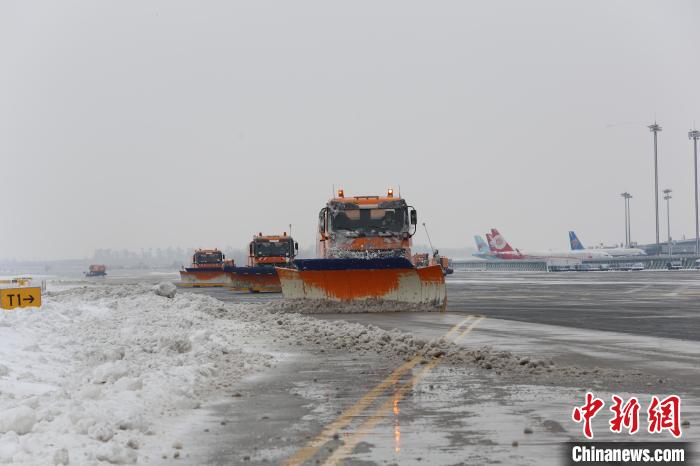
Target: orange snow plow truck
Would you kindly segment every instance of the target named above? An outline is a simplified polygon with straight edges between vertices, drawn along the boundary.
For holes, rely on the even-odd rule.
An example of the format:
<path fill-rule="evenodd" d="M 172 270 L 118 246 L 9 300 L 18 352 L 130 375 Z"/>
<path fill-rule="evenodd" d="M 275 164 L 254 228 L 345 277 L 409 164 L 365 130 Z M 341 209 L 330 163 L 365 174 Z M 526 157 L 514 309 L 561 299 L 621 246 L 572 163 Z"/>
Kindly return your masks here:
<path fill-rule="evenodd" d="M 264 235 L 260 233 L 250 242 L 248 258 L 246 267 L 225 267 L 227 274 L 231 281 L 233 289 L 238 291 L 261 292 L 281 292 L 280 283 L 274 266 L 286 266 L 292 262 L 298 250 L 298 244 L 286 232 L 281 235 Z"/>
<path fill-rule="evenodd" d="M 180 271 L 181 281 L 181 286 L 198 287 L 222 287 L 227 286 L 231 283 L 225 273 L 224 267 L 234 265 L 234 260 L 225 260 L 225 255 L 218 249 L 196 249 L 192 257 L 192 262 L 190 267 L 184 268 Z"/>
<path fill-rule="evenodd" d="M 365 196 L 345 197 L 343 190 L 339 190 L 337 197 L 330 199 L 319 215 L 318 238 L 319 259 L 301 259 L 293 261 L 293 266 L 276 267 L 284 297 L 290 299 L 324 300 L 350 303 L 355 302 L 390 302 L 411 307 L 444 309 L 446 302 L 446 288 L 442 268 L 438 265 L 416 267 L 411 261 L 411 250 L 412 236 L 416 233 L 417 211 L 389 189 L 386 196 Z"/>

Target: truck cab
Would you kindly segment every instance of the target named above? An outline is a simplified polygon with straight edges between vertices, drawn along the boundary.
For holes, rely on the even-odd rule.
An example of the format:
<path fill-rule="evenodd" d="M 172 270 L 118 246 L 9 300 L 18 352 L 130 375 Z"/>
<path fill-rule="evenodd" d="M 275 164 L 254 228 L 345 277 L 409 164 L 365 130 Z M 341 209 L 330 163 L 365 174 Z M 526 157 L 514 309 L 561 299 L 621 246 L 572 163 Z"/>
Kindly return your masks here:
<path fill-rule="evenodd" d="M 298 251 L 298 243 L 294 242 L 293 238 L 285 233 L 281 235 L 264 235 L 260 232 L 249 244 L 247 267 L 263 266 L 282 266 L 290 264 L 294 259 Z"/>
<path fill-rule="evenodd" d="M 324 258 L 371 258 L 402 257 L 411 260 L 412 237 L 416 232 L 417 214 L 415 209 L 407 204 L 404 199 L 394 196 L 393 190 L 389 189 L 386 196 L 363 196 L 345 197 L 343 190 L 339 190 L 337 197 L 331 199 L 319 213 L 318 238 L 318 256 Z"/>
<path fill-rule="evenodd" d="M 228 264 L 233 265 L 233 261 L 226 261 L 225 256 L 219 249 L 196 249 L 192 257 L 192 263 L 191 268 L 205 269 L 218 268 L 223 268 L 224 264 Z"/>

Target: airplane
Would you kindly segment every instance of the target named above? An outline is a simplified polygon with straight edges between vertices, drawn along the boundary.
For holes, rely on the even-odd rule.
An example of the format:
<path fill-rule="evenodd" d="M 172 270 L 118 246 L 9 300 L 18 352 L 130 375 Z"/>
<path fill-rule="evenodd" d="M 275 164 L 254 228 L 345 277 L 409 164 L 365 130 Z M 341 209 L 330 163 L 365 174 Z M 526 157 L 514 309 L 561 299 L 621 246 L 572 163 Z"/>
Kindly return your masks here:
<path fill-rule="evenodd" d="M 495 255 L 491 250 L 489 246 L 480 235 L 474 235 L 474 239 L 477 247 L 477 252 L 473 253 L 473 256 L 478 257 L 484 259 L 491 260 L 496 259 Z"/>
<path fill-rule="evenodd" d="M 645 251 L 641 249 L 637 248 L 626 248 L 617 247 L 613 248 L 606 248 L 594 249 L 604 251 L 614 257 L 627 256 L 637 256 L 646 255 Z M 577 250 L 592 250 L 584 247 L 574 231 L 569 231 L 570 247 L 572 251 Z"/>
<path fill-rule="evenodd" d="M 524 259 L 523 255 L 518 251 L 513 249 L 498 232 L 496 229 L 492 229 L 490 233 L 486 233 L 486 236 L 491 253 L 497 258 L 502 260 L 519 259 Z M 498 240 L 498 245 L 496 242 L 496 237 Z M 496 235 L 492 234 L 495 230 Z"/>
<path fill-rule="evenodd" d="M 565 251 L 531 251 L 521 252 L 520 250 L 512 248 L 502 235 L 495 229 L 491 229 L 491 234 L 486 234 L 492 251 L 498 259 L 513 260 L 540 260 L 563 259 L 602 259 L 611 258 L 614 256 L 603 250 L 595 250 L 589 249 Z"/>

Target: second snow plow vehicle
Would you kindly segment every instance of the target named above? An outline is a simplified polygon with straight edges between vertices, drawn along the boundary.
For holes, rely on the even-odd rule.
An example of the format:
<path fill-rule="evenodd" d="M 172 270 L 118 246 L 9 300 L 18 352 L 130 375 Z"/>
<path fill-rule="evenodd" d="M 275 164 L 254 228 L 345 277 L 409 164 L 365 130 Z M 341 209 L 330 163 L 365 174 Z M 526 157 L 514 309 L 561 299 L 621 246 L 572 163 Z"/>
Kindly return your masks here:
<path fill-rule="evenodd" d="M 238 291 L 263 292 L 280 292 L 282 288 L 274 266 L 286 266 L 292 262 L 298 249 L 298 244 L 294 242 L 292 238 L 285 233 L 281 235 L 264 235 L 260 233 L 250 242 L 247 267 L 225 267 L 226 274 L 231 282 L 231 287 Z"/>
<path fill-rule="evenodd" d="M 341 189 L 337 197 L 330 199 L 319 215 L 318 246 L 321 259 L 294 260 L 293 267 L 278 267 L 277 271 L 285 298 L 353 302 L 388 302 L 442 309 L 446 306 L 446 288 L 442 268 L 438 265 L 416 267 L 411 261 L 411 242 L 416 230 L 417 220 L 416 211 L 390 189 L 386 196 L 365 196 L 345 197 Z"/>

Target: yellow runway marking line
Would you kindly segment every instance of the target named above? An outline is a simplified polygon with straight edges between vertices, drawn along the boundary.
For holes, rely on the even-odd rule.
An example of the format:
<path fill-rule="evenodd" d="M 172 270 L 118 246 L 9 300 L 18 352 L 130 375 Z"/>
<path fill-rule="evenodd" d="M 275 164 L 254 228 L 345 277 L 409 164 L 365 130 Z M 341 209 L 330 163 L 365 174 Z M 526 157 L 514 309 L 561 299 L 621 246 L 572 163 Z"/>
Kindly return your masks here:
<path fill-rule="evenodd" d="M 369 418 L 357 428 L 354 434 L 349 438 L 324 462 L 324 465 L 337 465 L 352 452 L 361 439 L 369 433 L 392 412 L 394 405 L 403 399 L 407 393 L 411 390 L 435 367 L 442 361 L 441 357 L 432 360 L 416 375 L 394 392 L 393 396 L 387 400 L 371 414 Z M 454 343 L 458 343 L 468 335 L 485 317 L 482 316 L 468 326 L 459 336 L 455 338 Z"/>
<path fill-rule="evenodd" d="M 483 320 L 487 317 L 483 316 L 479 316 L 477 320 L 475 321 L 458 336 L 454 341 L 454 343 L 459 344 L 473 329 L 475 327 Z"/>
<path fill-rule="evenodd" d="M 448 338 L 452 335 L 457 332 L 467 323 L 475 317 L 473 315 L 469 315 L 458 323 L 453 326 L 449 331 L 445 333 L 442 338 Z"/>
<path fill-rule="evenodd" d="M 359 441 L 391 413 L 395 402 L 399 402 L 422 378 L 440 362 L 440 358 L 436 358 L 429 362 L 420 372 L 394 392 L 393 396 L 384 402 L 380 407 L 376 409 L 364 423 L 358 427 L 354 434 L 325 461 L 323 465 L 336 465 L 353 451 Z"/>
<path fill-rule="evenodd" d="M 391 374 L 373 388 L 351 407 L 346 410 L 334 421 L 328 425 L 314 438 L 303 448 L 281 464 L 287 466 L 300 465 L 311 458 L 318 452 L 319 448 L 329 441 L 337 432 L 348 424 L 374 402 L 376 398 L 382 394 L 399 380 L 401 376 L 410 370 L 421 362 L 422 356 L 414 356 L 414 357 L 394 370 Z M 459 330 L 474 317 L 470 315 L 451 328 L 442 338 L 448 338 Z"/>

